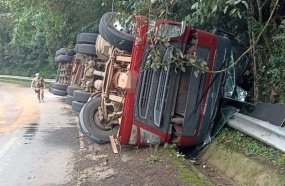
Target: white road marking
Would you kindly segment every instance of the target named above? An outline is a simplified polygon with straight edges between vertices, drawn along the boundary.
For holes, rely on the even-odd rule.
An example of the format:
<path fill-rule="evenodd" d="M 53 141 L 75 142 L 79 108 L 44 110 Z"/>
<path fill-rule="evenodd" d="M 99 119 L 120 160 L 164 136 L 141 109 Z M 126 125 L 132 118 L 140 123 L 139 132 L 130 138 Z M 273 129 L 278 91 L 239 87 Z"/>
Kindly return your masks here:
<path fill-rule="evenodd" d="M 81 151 L 86 150 L 86 148 L 82 137 L 84 136 L 80 130 L 78 130 L 79 136 L 78 135 L 79 141 L 80 152 Z M 78 129 L 80 129 L 79 125 L 79 121 L 78 117 L 75 118 L 77 125 Z"/>
<path fill-rule="evenodd" d="M 77 124 L 78 130 L 79 128 L 78 133 L 79 145 L 79 149 L 80 147 L 79 152 L 84 151 L 86 150 L 84 142 L 82 137 L 80 136 L 83 136 L 82 132 L 80 130 L 79 124 L 79 120 L 77 116 L 76 119 L 75 118 Z M 79 173 L 79 177 L 78 175 L 76 186 L 79 186 L 86 181 L 86 173 L 81 173 L 83 172 Z"/>
<path fill-rule="evenodd" d="M 9 141 L 9 142 L 4 145 L 4 147 L 1 147 L 0 152 L 0 161 L 1 159 L 0 163 L 1 161 L 0 166 L 0 176 L 1 174 L 4 169 L 8 164 L 8 162 L 6 162 L 10 160 L 3 160 L 5 159 L 3 158 L 6 153 L 7 153 L 10 148 L 11 150 L 11 146 L 12 148 L 14 144 L 15 145 L 16 140 L 14 137 L 13 139 Z M 1 162 L 2 161 L 4 162 Z"/>

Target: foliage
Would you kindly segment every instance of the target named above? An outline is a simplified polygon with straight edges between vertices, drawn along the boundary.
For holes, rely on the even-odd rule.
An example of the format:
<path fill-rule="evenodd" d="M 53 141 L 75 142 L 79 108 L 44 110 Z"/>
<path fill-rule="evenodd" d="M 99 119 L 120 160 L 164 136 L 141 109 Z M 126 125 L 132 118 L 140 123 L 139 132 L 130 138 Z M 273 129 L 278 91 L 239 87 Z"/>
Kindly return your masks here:
<path fill-rule="evenodd" d="M 279 96 L 279 100 L 280 100 L 285 103 L 285 80 L 284 82 L 285 76 L 285 25 L 285 21 L 283 21 L 283 23 L 279 26 L 279 30 L 278 31 L 273 37 L 274 46 L 272 46 L 272 54 L 269 58 L 268 65 L 264 67 L 265 74 L 266 79 L 268 79 L 268 82 L 275 90 L 268 93 L 276 103 L 278 99 L 278 97 L 276 101 L 274 96 Z M 273 95 L 274 93 L 275 92 L 280 92 L 284 94 L 281 94 Z"/>
<path fill-rule="evenodd" d="M 183 181 L 185 185 L 205 186 L 212 185 L 213 185 L 211 182 L 198 174 L 197 171 L 194 166 L 192 166 L 188 164 L 187 165 L 183 155 L 175 150 L 168 146 L 165 150 L 166 155 L 168 155 L 172 162 L 177 168 L 177 172 L 180 177 Z"/>
<path fill-rule="evenodd" d="M 255 102 L 279 102 L 283 100 L 281 95 L 285 95 L 283 84 L 284 84 L 283 77 L 284 71 L 280 68 L 283 66 L 282 59 L 284 55 L 281 51 L 283 47 L 277 47 L 282 41 L 274 39 L 276 34 L 282 32 L 279 26 L 281 18 L 277 17 L 282 13 L 277 9 L 284 10 L 284 0 L 278 0 L 271 1 L 261 0 L 248 1 L 244 0 L 219 0 L 215 1 L 201 0 L 197 1 L 191 0 L 154 0 L 142 1 L 144 0 L 132 1 L 122 0 L 116 2 L 117 10 L 124 15 L 126 13 L 132 16 L 138 14 L 147 16 L 149 20 L 163 19 L 182 20 L 186 20 L 188 24 L 192 27 L 200 28 L 208 31 L 212 31 L 218 29 L 234 34 L 239 42 L 247 48 L 251 55 L 253 64 L 252 67 L 255 82 L 254 86 Z M 190 64 L 203 71 L 207 71 L 204 66 L 199 66 L 200 62 L 187 62 L 174 53 L 171 63 L 183 71 L 185 65 Z M 151 52 L 149 61 L 153 62 L 148 64 L 149 68 L 157 69 L 166 65 L 160 63 L 161 59 L 159 52 Z M 169 41 L 165 38 L 161 38 L 163 43 L 167 46 Z"/>
<path fill-rule="evenodd" d="M 282 60 L 273 62 L 274 57 L 274 53 L 278 53 L 280 58 L 284 58 L 284 54 L 281 54 L 282 47 L 276 47 L 277 41 L 273 39 L 276 33 L 281 32 L 280 28 L 276 27 L 278 23 L 278 14 L 275 13 L 274 8 L 282 7 L 282 0 L 278 1 L 267 1 L 257 0 L 253 1 L 231 0 L 219 0 L 215 2 L 209 3 L 205 0 L 199 0 L 190 7 L 196 11 L 190 15 L 191 24 L 194 25 L 201 26 L 210 25 L 235 34 L 237 39 L 241 41 L 249 41 L 242 44 L 251 48 L 250 52 L 252 60 L 252 69 L 254 76 L 254 92 L 255 102 L 282 102 L 279 96 L 285 94 L 284 88 L 281 88 L 284 83 L 283 78 L 284 71 L 279 67 L 283 65 Z M 269 17 L 272 13 L 273 17 Z"/>
<path fill-rule="evenodd" d="M 1 44 L 0 47 L 0 73 L 14 75 L 32 76 L 35 72 L 39 72 L 47 78 L 52 78 L 55 76 L 57 65 L 54 61 L 54 57 L 56 50 L 65 47 L 73 48 L 75 43 L 76 35 L 81 32 L 97 32 L 97 26 L 101 17 L 106 11 L 110 11 L 111 2 L 102 0 L 96 1 L 80 1 L 72 0 L 68 1 L 62 0 L 45 0 L 41 1 L 17 0 L 4 0 L 0 2 L 0 16 L 9 15 L 9 18 L 0 21 Z M 3 34 L 6 34 L 5 40 L 1 39 Z M 6 32 L 2 31 L 5 27 Z"/>
<path fill-rule="evenodd" d="M 146 15 L 150 20 L 165 19 L 169 19 L 179 21 L 186 20 L 189 26 L 209 31 L 220 29 L 234 34 L 241 43 L 248 48 L 254 46 L 250 51 L 253 62 L 252 70 L 255 76 L 255 88 L 256 102 L 279 102 L 285 99 L 284 80 L 284 29 L 281 23 L 282 16 L 278 17 L 284 9 L 284 0 L 256 0 L 252 1 L 240 0 L 219 0 L 215 1 L 201 0 L 120 0 L 113 1 L 107 0 L 86 1 L 78 0 L 1 0 L 0 5 L 0 73 L 5 74 L 31 76 L 37 71 L 41 72 L 45 77 L 51 78 L 55 76 L 56 70 L 56 64 L 54 60 L 55 51 L 63 47 L 73 48 L 75 44 L 76 35 L 81 32 L 97 32 L 99 20 L 105 12 L 114 10 L 122 14 L 128 14 L 129 16 L 126 22 L 130 21 L 133 15 Z M 174 52 L 171 58 L 175 67 L 183 70 L 185 65 L 193 65 L 200 70 L 208 70 L 203 66 L 198 66 L 202 62 L 190 60 L 186 63 L 182 56 L 179 52 Z M 158 63 L 150 64 L 151 68 L 157 69 L 163 66 L 160 62 L 160 54 L 154 52 L 151 58 Z M 258 35 L 265 26 L 267 27 L 258 42 L 256 42 Z M 168 45 L 168 38 L 160 38 L 162 43 Z M 265 25 L 272 12 L 274 16 L 268 21 L 271 24 Z M 274 4 L 277 3 L 278 11 L 273 11 Z"/>
<path fill-rule="evenodd" d="M 153 145 L 155 146 L 151 146 L 149 147 L 151 154 L 150 153 L 150 157 L 147 158 L 148 163 L 153 164 L 154 164 L 160 161 L 160 158 L 156 155 L 154 154 L 156 154 L 159 147 L 159 145 Z"/>
<path fill-rule="evenodd" d="M 147 160 L 150 164 L 154 164 L 158 162 L 159 162 L 159 157 L 154 155 L 149 155 L 151 156 L 147 158 Z"/>

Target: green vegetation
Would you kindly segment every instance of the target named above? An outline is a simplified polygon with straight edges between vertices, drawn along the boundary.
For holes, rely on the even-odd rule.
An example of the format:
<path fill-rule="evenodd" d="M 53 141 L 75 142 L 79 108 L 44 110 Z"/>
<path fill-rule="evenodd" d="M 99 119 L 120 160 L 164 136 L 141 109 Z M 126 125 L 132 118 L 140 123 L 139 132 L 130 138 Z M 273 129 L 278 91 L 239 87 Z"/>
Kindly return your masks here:
<path fill-rule="evenodd" d="M 205 186 L 214 185 L 200 173 L 192 166 L 186 165 L 186 162 L 179 156 L 177 156 L 177 152 L 175 149 L 167 148 L 166 147 L 165 152 L 170 158 L 175 167 L 178 169 L 178 172 L 181 178 L 185 184 L 186 185 Z"/>
<path fill-rule="evenodd" d="M 23 80 L 14 79 L 6 78 L 0 78 L 0 82 L 8 83 L 12 83 L 20 85 L 26 87 L 30 87 L 31 85 L 31 81 Z"/>
<path fill-rule="evenodd" d="M 0 77 L 0 82 L 8 83 L 12 83 L 20 85 L 26 87 L 30 87 L 31 85 L 31 80 L 25 80 L 10 78 L 6 78 Z M 50 87 L 50 83 L 47 83 L 46 81 L 46 88 L 49 88 Z"/>
<path fill-rule="evenodd" d="M 2 0 L 0 4 L 0 74 L 13 75 L 32 76 L 35 72 L 39 72 L 46 78 L 54 78 L 56 73 L 57 65 L 54 60 L 56 50 L 66 47 L 72 48 L 74 47 L 77 34 L 81 32 L 97 32 L 97 27 L 102 14 L 111 10 L 111 4 L 102 0 L 94 1 L 85 1 L 69 0 L 71 1 L 55 0 L 32 1 L 26 0 Z"/>
<path fill-rule="evenodd" d="M 149 155 L 151 156 L 147 158 L 147 160 L 150 164 L 154 164 L 158 162 L 159 162 L 159 157 L 154 155 Z"/>
<path fill-rule="evenodd" d="M 88 0 L 44 0 L 40 1 L 18 0 L 1 0 L 0 5 L 0 74 L 31 76 L 36 72 L 40 72 L 45 78 L 54 78 L 57 64 L 53 61 L 56 50 L 65 47 L 73 48 L 75 44 L 77 34 L 81 32 L 97 32 L 99 20 L 104 13 L 112 10 L 131 15 L 146 15 L 150 20 L 163 19 L 170 19 L 180 21 L 185 19 L 190 26 L 209 31 L 216 29 L 220 29 L 233 34 L 240 40 L 251 57 L 253 63 L 251 71 L 254 76 L 254 89 L 250 91 L 254 98 L 255 103 L 262 102 L 269 102 L 274 103 L 281 102 L 285 102 L 285 85 L 284 81 L 285 71 L 285 25 L 284 21 L 285 11 L 285 5 L 284 0 L 255 0 L 251 1 L 245 0 L 219 0 L 215 1 L 201 0 L 135 0 L 118 0 L 114 1 L 106 0 L 98 0 L 94 1 Z"/>
<path fill-rule="evenodd" d="M 261 0 L 248 1 L 244 0 L 219 0 L 215 1 L 201 0 L 156 0 L 144 1 L 145 0 L 132 1 L 122 0 L 115 3 L 117 8 L 121 12 L 129 14 L 133 11 L 133 15 L 141 14 L 147 16 L 151 20 L 159 18 L 162 19 L 186 20 L 189 25 L 198 28 L 211 31 L 218 29 L 234 34 L 239 41 L 244 45 L 246 51 L 251 56 L 252 62 L 251 72 L 254 78 L 254 88 L 249 93 L 254 96 L 254 102 L 272 102 L 270 103 L 284 102 L 285 88 L 283 79 L 285 75 L 284 44 L 284 25 L 285 7 L 284 0 L 271 0 L 273 1 Z"/>
<path fill-rule="evenodd" d="M 159 147 L 160 146 L 156 145 L 154 146 L 150 146 L 149 148 L 151 153 L 150 157 L 147 158 L 148 163 L 153 164 L 154 164 L 160 161 L 159 157 L 156 155 L 156 153 Z"/>
<path fill-rule="evenodd" d="M 227 149 L 230 149 L 243 154 L 250 157 L 260 159 L 258 160 L 269 162 L 267 163 L 271 164 L 284 173 L 285 171 L 284 169 L 285 165 L 285 154 L 269 146 L 268 146 L 261 142 L 246 135 L 231 128 L 227 127 L 222 130 L 217 138 L 217 141 L 222 144 L 226 146 Z"/>

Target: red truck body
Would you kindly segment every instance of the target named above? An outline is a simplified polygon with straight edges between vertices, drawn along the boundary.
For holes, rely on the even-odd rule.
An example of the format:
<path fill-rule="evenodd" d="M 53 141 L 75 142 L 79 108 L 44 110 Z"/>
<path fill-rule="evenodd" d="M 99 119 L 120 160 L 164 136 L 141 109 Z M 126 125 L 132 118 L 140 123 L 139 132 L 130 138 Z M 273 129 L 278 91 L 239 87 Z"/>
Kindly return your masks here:
<path fill-rule="evenodd" d="M 189 146 L 203 143 L 209 132 L 209 129 L 213 123 L 213 119 L 218 107 L 221 96 L 221 90 L 218 88 L 215 89 L 213 85 L 220 86 L 222 75 L 216 84 L 212 82 L 214 78 L 214 73 L 204 73 L 199 75 L 200 83 L 196 81 L 193 76 L 194 72 L 192 67 L 188 67 L 185 72 L 181 72 L 176 73 L 170 72 L 168 75 L 168 83 L 165 83 L 164 93 L 162 110 L 170 108 L 173 111 L 165 113 L 161 111 L 160 118 L 161 123 L 163 119 L 163 126 L 159 124 L 153 124 L 154 117 L 149 114 L 150 118 L 143 118 L 139 116 L 138 108 L 144 98 L 140 99 L 140 91 L 150 91 L 146 96 L 151 97 L 158 94 L 159 88 L 153 88 L 156 90 L 143 90 L 142 86 L 146 87 L 143 78 L 145 71 L 142 73 L 143 66 L 147 46 L 151 44 L 147 40 L 146 36 L 149 29 L 149 25 L 144 17 L 137 17 L 136 20 L 139 26 L 136 29 L 136 39 L 133 46 L 131 60 L 130 75 L 129 79 L 133 81 L 132 85 L 126 92 L 123 105 L 123 109 L 118 136 L 119 142 L 122 144 L 148 145 L 149 144 L 173 142 L 179 146 Z M 218 62 L 221 58 L 217 57 L 218 39 L 224 39 L 227 43 L 228 38 L 218 38 L 217 35 L 196 29 L 186 27 L 180 36 L 171 38 L 170 43 L 183 51 L 185 48 L 186 42 L 193 33 L 198 40 L 197 45 L 197 53 L 201 49 L 201 53 L 206 52 L 207 56 L 203 59 L 207 61 L 207 68 L 211 71 L 221 68 L 223 63 L 227 63 L 227 61 Z M 192 81 L 195 87 L 199 86 L 198 91 L 193 89 L 191 93 L 191 88 L 192 84 L 187 85 L 188 90 L 186 94 L 184 102 L 173 97 L 180 97 L 181 91 L 177 90 L 180 86 L 170 87 L 173 85 L 182 84 L 182 82 L 188 82 Z M 175 107 L 179 107 L 177 104 L 183 105 L 184 110 L 182 109 L 184 113 L 180 114 L 178 118 L 184 122 L 177 123 L 171 121 L 176 116 Z M 146 112 L 155 112 L 155 104 L 149 103 Z M 158 82 L 160 76 L 153 75 L 148 81 Z M 216 100 L 208 99 L 213 91 L 217 91 L 214 96 Z M 174 24 L 182 27 L 180 23 L 167 21 L 168 25 Z M 158 21 L 155 28 L 158 28 L 165 21 Z M 177 80 L 176 76 L 180 76 L 180 79 L 173 84 L 173 78 Z M 227 52 L 222 51 L 224 58 Z M 190 98 L 197 97 L 197 93 L 200 95 L 194 100 Z M 223 51 L 228 46 L 220 48 Z M 171 117 L 164 116 L 169 113 Z M 202 53 L 198 58 L 203 58 Z M 176 94 L 170 94 L 173 90 Z M 162 68 L 160 74 L 164 73 Z M 157 92 L 152 94 L 151 91 L 155 91 Z M 191 115 L 195 115 L 194 120 Z M 210 107 L 209 104 L 215 104 Z M 150 72 L 154 70 L 147 70 Z M 214 88 L 215 90 L 208 90 Z M 181 78 L 183 76 L 187 78 Z"/>

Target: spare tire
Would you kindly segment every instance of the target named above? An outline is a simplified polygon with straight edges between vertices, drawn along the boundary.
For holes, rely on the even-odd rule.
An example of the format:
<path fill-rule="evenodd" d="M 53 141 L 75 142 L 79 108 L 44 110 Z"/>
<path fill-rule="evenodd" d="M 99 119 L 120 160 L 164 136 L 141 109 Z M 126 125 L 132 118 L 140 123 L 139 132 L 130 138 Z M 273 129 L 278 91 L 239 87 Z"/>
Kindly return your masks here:
<path fill-rule="evenodd" d="M 73 96 L 73 92 L 76 90 L 82 90 L 82 88 L 77 85 L 70 85 L 69 87 L 68 85 L 66 92 L 67 90 L 68 95 Z"/>
<path fill-rule="evenodd" d="M 76 49 L 76 53 L 78 53 L 90 55 L 94 56 L 96 55 L 95 44 L 91 45 L 93 44 L 76 44 L 75 49 Z"/>
<path fill-rule="evenodd" d="M 72 101 L 72 110 L 77 111 L 75 112 L 80 112 L 83 107 L 85 104 L 85 103 L 80 102 L 76 101 Z"/>
<path fill-rule="evenodd" d="M 62 55 L 69 55 L 70 56 L 75 55 L 74 51 L 71 49 L 66 48 L 62 48 L 57 51 L 56 52 L 55 56 Z"/>
<path fill-rule="evenodd" d="M 73 98 L 76 102 L 77 101 L 81 102 L 86 103 L 91 95 L 92 94 L 83 90 L 75 90 L 73 93 Z"/>
<path fill-rule="evenodd" d="M 92 33 L 80 33 L 77 38 L 77 43 L 80 44 L 95 44 L 97 36 L 98 36 L 98 34 Z"/>
<path fill-rule="evenodd" d="M 70 63 L 71 62 L 73 57 L 72 56 L 60 54 L 61 55 L 59 55 L 55 57 L 55 61 L 61 63 L 66 63 L 64 62 Z"/>
<path fill-rule="evenodd" d="M 109 13 L 105 13 L 102 17 L 99 24 L 99 32 L 105 40 L 111 44 L 112 45 L 122 50 L 124 50 L 128 52 L 131 52 L 132 50 L 134 40 L 134 36 L 128 32 L 131 32 L 129 31 L 123 31 L 126 30 L 122 28 L 119 23 L 115 22 L 114 19 L 114 18 L 116 14 L 115 12 L 107 12 Z"/>
<path fill-rule="evenodd" d="M 52 88 L 53 86 L 56 82 L 52 82 L 49 84 L 49 88 Z M 49 91 L 50 91 L 50 90 L 49 89 Z"/>
<path fill-rule="evenodd" d="M 62 96 L 66 96 L 67 94 L 67 92 L 65 91 L 52 88 L 50 88 L 51 93 L 53 93 L 55 95 Z"/>
<path fill-rule="evenodd" d="M 67 95 L 66 98 L 65 102 L 70 105 L 72 105 L 73 97 L 74 96 Z"/>
<path fill-rule="evenodd" d="M 60 83 L 55 82 L 52 86 L 52 88 L 65 91 L 66 90 L 68 85 Z"/>
<path fill-rule="evenodd" d="M 119 125 L 112 125 L 110 126 L 106 123 L 100 123 L 98 116 L 99 110 L 98 112 L 98 107 L 102 106 L 101 105 L 101 97 L 97 97 L 87 102 L 81 110 L 79 116 L 79 122 L 80 128 L 82 132 L 86 137 L 95 142 L 99 144 L 104 144 L 109 143 L 110 139 L 109 140 L 109 136 L 116 135 L 119 127 Z M 101 128 L 105 126 L 105 129 Z"/>

